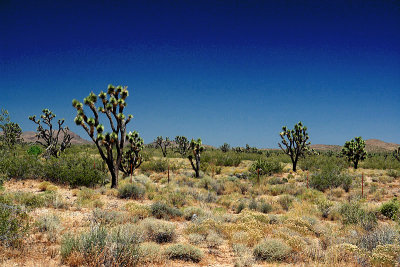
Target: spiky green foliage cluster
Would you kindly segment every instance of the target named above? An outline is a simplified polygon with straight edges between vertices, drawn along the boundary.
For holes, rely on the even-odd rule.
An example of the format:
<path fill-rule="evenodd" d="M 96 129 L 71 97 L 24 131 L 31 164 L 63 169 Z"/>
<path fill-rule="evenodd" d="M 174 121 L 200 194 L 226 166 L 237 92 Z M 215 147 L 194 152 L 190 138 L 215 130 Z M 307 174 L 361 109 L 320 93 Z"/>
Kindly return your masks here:
<path fill-rule="evenodd" d="M 184 136 L 176 136 L 175 138 L 175 142 L 177 146 L 176 149 L 176 150 L 182 157 L 186 156 L 187 152 L 189 151 L 189 147 L 190 143 L 188 139 Z"/>
<path fill-rule="evenodd" d="M 130 132 L 126 135 L 126 139 L 129 143 L 128 150 L 123 153 L 122 162 L 120 166 L 120 170 L 124 172 L 125 174 L 129 174 L 134 173 L 135 169 L 139 168 L 143 161 L 143 156 L 142 158 L 141 152 L 144 148 L 144 144 L 143 139 L 139 136 L 138 132 L 134 131 L 135 132 Z"/>
<path fill-rule="evenodd" d="M 230 145 L 227 143 L 225 143 L 219 147 L 220 150 L 225 153 L 229 151 L 230 149 Z"/>
<path fill-rule="evenodd" d="M 203 145 L 202 147 L 202 142 L 200 138 L 196 140 L 192 139 L 190 143 L 190 148 L 192 151 L 193 155 L 189 155 L 188 158 L 194 171 L 195 171 L 195 176 L 196 178 L 200 177 L 200 161 L 201 157 L 200 156 L 204 149 Z M 193 158 L 195 159 L 195 163 L 193 162 Z"/>
<path fill-rule="evenodd" d="M 293 171 L 296 171 L 297 163 L 300 157 L 305 155 L 306 152 L 310 150 L 309 147 L 310 144 L 306 126 L 303 126 L 302 122 L 300 122 L 294 125 L 294 129 L 290 130 L 285 126 L 282 127 L 282 131 L 280 134 L 281 139 L 281 143 L 277 143 L 282 150 L 284 152 L 291 157 L 291 160 L 293 164 Z"/>
<path fill-rule="evenodd" d="M 71 141 L 73 138 L 70 134 L 68 127 L 63 127 L 65 120 L 60 118 L 58 121 L 58 129 L 53 129 L 53 125 L 52 121 L 56 116 L 51 110 L 47 109 L 43 109 L 42 112 L 43 113 L 40 117 L 40 119 L 36 119 L 36 116 L 30 116 L 29 119 L 38 125 L 37 130 L 36 136 L 38 140 L 35 142 L 41 145 L 46 149 L 45 157 L 51 157 L 49 156 L 59 157 L 61 152 L 62 152 L 67 148 L 71 146 Z M 61 136 L 63 141 L 58 140 Z M 60 136 L 61 132 L 63 134 Z"/>
<path fill-rule="evenodd" d="M 107 92 L 101 91 L 99 95 L 97 95 L 92 92 L 85 98 L 82 103 L 75 99 L 72 102 L 73 107 L 77 110 L 77 115 L 75 119 L 75 124 L 82 126 L 96 145 L 103 160 L 106 162 L 112 177 L 112 187 L 117 187 L 118 179 L 118 171 L 122 162 L 122 160 L 125 138 L 126 126 L 134 116 L 130 115 L 126 117 L 123 113 L 126 106 L 127 106 L 126 99 L 129 95 L 127 87 L 118 86 L 114 86 L 110 84 L 107 89 Z M 104 132 L 105 126 L 99 122 L 99 113 L 105 115 L 108 119 L 111 130 L 111 132 Z M 88 117 L 83 109 L 83 105 L 86 105 L 93 112 L 93 117 Z M 100 107 L 96 108 L 96 103 L 100 101 Z M 116 149 L 116 156 L 114 156 L 113 151 L 114 146 Z"/>
<path fill-rule="evenodd" d="M 365 142 L 362 138 L 361 135 L 360 137 L 356 137 L 350 141 L 346 141 L 342 149 L 342 154 L 346 157 L 348 161 L 353 163 L 354 164 L 354 168 L 357 169 L 358 165 L 359 162 L 365 160 L 367 155 L 366 151 L 365 150 Z"/>
<path fill-rule="evenodd" d="M 400 160 L 400 147 L 398 147 L 394 152 L 393 150 L 393 155 L 399 162 Z"/>
<path fill-rule="evenodd" d="M 23 142 L 23 138 L 21 137 L 22 133 L 22 130 L 18 124 L 10 121 L 9 115 L 7 110 L 2 109 L 1 111 L 0 118 L 0 129 L 2 130 L 2 134 L 0 134 L 0 148 L 4 148 L 6 147 L 10 150 L 14 148 L 16 144 L 22 143 Z"/>
<path fill-rule="evenodd" d="M 168 136 L 164 140 L 162 136 L 158 136 L 154 141 L 155 142 L 155 146 L 156 148 L 160 148 L 164 157 L 168 156 L 167 155 L 168 146 L 169 147 L 171 146 L 171 142 Z"/>

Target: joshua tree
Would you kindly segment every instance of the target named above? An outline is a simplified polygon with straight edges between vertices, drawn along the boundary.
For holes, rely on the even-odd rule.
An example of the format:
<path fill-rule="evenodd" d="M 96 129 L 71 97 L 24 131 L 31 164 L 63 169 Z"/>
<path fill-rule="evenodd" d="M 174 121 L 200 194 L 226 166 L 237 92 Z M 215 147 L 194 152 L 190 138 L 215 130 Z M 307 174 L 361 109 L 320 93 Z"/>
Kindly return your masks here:
<path fill-rule="evenodd" d="M 203 145 L 202 147 L 202 142 L 200 138 L 196 141 L 193 138 L 190 143 L 190 147 L 193 153 L 193 157 L 192 155 L 189 155 L 188 158 L 194 171 L 195 171 L 195 176 L 196 178 L 200 177 L 200 157 L 201 153 L 204 149 Z M 193 162 L 193 158 L 194 156 L 195 162 L 196 163 Z"/>
<path fill-rule="evenodd" d="M 52 156 L 57 157 L 67 148 L 71 146 L 71 140 L 74 138 L 70 135 L 68 127 L 63 127 L 65 120 L 63 119 L 58 120 L 58 129 L 53 129 L 53 125 L 52 121 L 56 116 L 53 112 L 48 109 L 43 109 L 42 112 L 41 119 L 36 119 L 36 116 L 30 116 L 29 119 L 38 125 L 37 130 L 36 136 L 38 140 L 35 142 L 41 145 L 46 149 L 45 157 L 49 157 Z M 59 143 L 60 133 L 63 133 L 61 143 Z M 45 128 L 47 126 L 42 125 L 42 123 L 48 126 Z"/>
<path fill-rule="evenodd" d="M 300 122 L 294 125 L 294 129 L 290 130 L 285 126 L 282 127 L 282 131 L 280 134 L 281 139 L 282 139 L 281 143 L 278 143 L 279 147 L 281 148 L 283 152 L 290 156 L 293 166 L 293 171 L 297 171 L 296 170 L 298 159 L 302 156 L 304 156 L 305 152 L 309 151 L 310 142 L 308 141 L 309 137 L 307 131 L 307 127 L 303 126 L 304 125 Z"/>
<path fill-rule="evenodd" d="M 143 140 L 135 130 L 134 132 L 130 132 L 126 135 L 126 139 L 129 143 L 129 150 L 124 152 L 123 154 L 122 161 L 120 166 L 120 170 L 125 174 L 129 174 L 134 173 L 135 169 L 139 168 L 143 161 L 143 159 L 140 153 L 143 150 L 144 144 Z"/>
<path fill-rule="evenodd" d="M 185 136 L 176 136 L 175 138 L 175 142 L 177 146 L 176 152 L 177 151 L 182 157 L 186 156 L 187 153 L 189 149 L 189 144 L 190 144 L 188 140 Z"/>
<path fill-rule="evenodd" d="M 230 149 L 230 145 L 228 143 L 224 143 L 221 147 L 220 145 L 220 150 L 225 153 L 229 151 Z"/>
<path fill-rule="evenodd" d="M 0 118 L 0 128 L 3 132 L 0 136 L 0 147 L 8 147 L 9 151 L 10 150 L 17 144 L 23 142 L 23 138 L 21 137 L 22 131 L 19 125 L 16 123 L 10 121 L 9 115 L 7 110 L 2 109 L 1 111 Z"/>
<path fill-rule="evenodd" d="M 162 151 L 163 157 L 166 157 L 167 155 L 167 149 L 171 144 L 169 137 L 167 137 L 166 136 L 165 141 L 162 136 L 158 136 L 154 141 L 156 145 L 155 146 L 156 148 L 160 148 Z"/>
<path fill-rule="evenodd" d="M 127 87 L 109 85 L 106 93 L 102 91 L 98 96 L 101 101 L 101 105 L 97 110 L 95 104 L 97 100 L 97 95 L 91 92 L 88 97 L 84 98 L 84 104 L 88 106 L 95 117 L 87 117 L 84 111 L 82 103 L 75 99 L 73 100 L 72 104 L 77 110 L 77 115 L 75 119 L 75 123 L 82 126 L 95 144 L 102 158 L 106 163 L 111 175 L 111 188 L 118 188 L 118 171 L 121 165 L 126 134 L 126 125 L 130 122 L 133 117 L 132 115 L 124 116 L 123 111 L 127 104 L 125 101 L 129 94 Z M 100 124 L 98 112 L 105 114 L 108 119 L 112 133 L 104 133 L 104 126 Z M 112 153 L 115 146 L 116 153 Z M 95 135 L 95 129 L 97 133 Z"/>
<path fill-rule="evenodd" d="M 398 147 L 395 151 L 394 149 L 393 155 L 399 162 L 400 160 L 400 147 Z"/>
<path fill-rule="evenodd" d="M 365 141 L 361 138 L 363 137 L 356 137 L 350 141 L 346 141 L 342 149 L 342 154 L 347 157 L 348 161 L 353 163 L 354 165 L 354 169 L 357 169 L 359 161 L 361 161 L 365 159 L 367 155 L 366 151 L 365 150 Z"/>

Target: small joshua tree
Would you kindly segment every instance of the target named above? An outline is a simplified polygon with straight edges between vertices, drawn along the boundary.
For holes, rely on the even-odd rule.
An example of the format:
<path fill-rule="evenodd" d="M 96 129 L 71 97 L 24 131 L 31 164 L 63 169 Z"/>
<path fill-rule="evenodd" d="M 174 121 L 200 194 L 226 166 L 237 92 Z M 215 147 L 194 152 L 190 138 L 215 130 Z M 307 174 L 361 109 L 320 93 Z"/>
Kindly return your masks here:
<path fill-rule="evenodd" d="M 23 138 L 21 137 L 22 131 L 19 125 L 16 123 L 10 121 L 9 115 L 7 110 L 2 109 L 1 111 L 0 118 L 0 128 L 3 132 L 0 136 L 0 147 L 6 147 L 10 150 L 14 148 L 16 144 L 22 143 L 23 142 Z"/>
<path fill-rule="evenodd" d="M 350 141 L 346 141 L 342 149 L 342 154 L 347 157 L 348 161 L 353 163 L 354 165 L 354 169 L 357 169 L 359 161 L 361 161 L 365 159 L 367 155 L 366 151 L 365 150 L 365 141 L 361 138 L 363 137 L 356 137 Z"/>
<path fill-rule="evenodd" d="M 186 155 L 189 150 L 189 144 L 190 144 L 188 140 L 185 136 L 176 136 L 175 138 L 175 142 L 177 146 L 176 150 L 182 157 L 186 156 Z"/>
<path fill-rule="evenodd" d="M 169 137 L 167 137 L 166 136 L 165 141 L 162 136 L 158 136 L 155 140 L 155 148 L 160 148 L 162 152 L 164 158 L 165 156 L 166 158 L 168 150 L 167 152 L 167 148 L 171 146 L 171 143 Z"/>
<path fill-rule="evenodd" d="M 84 98 L 84 104 L 88 106 L 95 117 L 87 117 L 84 111 L 82 103 L 75 99 L 71 102 L 77 111 L 77 115 L 75 119 L 75 124 L 82 126 L 95 144 L 102 158 L 107 165 L 111 175 L 111 188 L 118 188 L 118 171 L 122 162 L 123 153 L 126 134 L 126 125 L 130 122 L 133 117 L 132 115 L 124 116 L 123 111 L 126 106 L 126 99 L 129 94 L 127 87 L 109 85 L 106 93 L 102 91 L 98 96 L 101 101 L 101 105 L 97 110 L 95 104 L 97 100 L 97 95 L 91 92 L 88 97 Z M 104 127 L 99 120 L 99 112 L 103 114 L 107 117 L 112 133 L 108 132 L 104 133 Z M 116 153 L 112 153 L 115 147 Z"/>
<path fill-rule="evenodd" d="M 143 159 L 140 152 L 143 150 L 144 144 L 143 140 L 136 131 L 132 132 L 129 132 L 126 137 L 126 139 L 129 143 L 128 151 L 125 151 L 123 154 L 122 161 L 120 166 L 120 170 L 125 174 L 127 175 L 132 173 L 136 170 L 135 169 L 139 168 L 143 161 Z"/>
<path fill-rule="evenodd" d="M 47 109 L 43 109 L 42 112 L 41 119 L 36 119 L 36 116 L 30 116 L 29 119 L 38 125 L 37 130 L 36 136 L 38 140 L 35 142 L 41 145 L 45 148 L 45 157 L 49 157 L 52 156 L 57 157 L 67 148 L 71 146 L 71 140 L 74 138 L 70 135 L 68 127 L 63 127 L 65 120 L 63 119 L 58 120 L 58 129 L 53 129 L 53 125 L 52 121 L 56 116 L 51 110 Z M 59 143 L 60 133 L 63 133 L 61 143 Z"/>
<path fill-rule="evenodd" d="M 290 156 L 293 166 L 293 171 L 296 172 L 297 163 L 300 157 L 305 155 L 305 152 L 309 151 L 310 142 L 308 141 L 309 137 L 307 131 L 307 127 L 303 126 L 304 125 L 300 122 L 294 125 L 294 129 L 290 130 L 286 126 L 282 127 L 282 131 L 280 134 L 281 139 L 282 139 L 281 143 L 278 143 L 279 147 L 281 148 L 283 152 Z"/>
<path fill-rule="evenodd" d="M 201 153 L 204 149 L 203 145 L 202 147 L 202 142 L 200 138 L 196 141 L 193 138 L 190 143 L 190 147 L 193 153 L 193 156 L 191 155 L 188 156 L 188 158 L 194 171 L 195 171 L 195 176 L 196 178 L 200 177 L 200 157 Z M 195 159 L 195 163 L 193 162 L 193 158 Z"/>
<path fill-rule="evenodd" d="M 228 143 L 224 143 L 221 147 L 220 145 L 220 150 L 225 153 L 229 151 L 230 149 L 230 145 Z"/>
<path fill-rule="evenodd" d="M 399 162 L 400 160 L 400 147 L 398 147 L 395 151 L 394 149 L 393 155 Z"/>

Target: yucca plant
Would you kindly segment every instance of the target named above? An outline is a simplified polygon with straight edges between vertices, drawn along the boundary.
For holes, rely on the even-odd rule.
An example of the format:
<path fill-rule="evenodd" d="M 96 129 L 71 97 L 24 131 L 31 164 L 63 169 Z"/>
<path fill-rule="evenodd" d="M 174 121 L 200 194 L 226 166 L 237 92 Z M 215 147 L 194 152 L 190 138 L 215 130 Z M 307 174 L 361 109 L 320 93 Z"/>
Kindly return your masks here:
<path fill-rule="evenodd" d="M 310 144 L 306 126 L 303 126 L 302 122 L 300 122 L 294 125 L 294 129 L 290 130 L 286 126 L 282 127 L 282 131 L 280 134 L 281 139 L 282 139 L 281 143 L 278 143 L 279 147 L 281 148 L 283 152 L 290 156 L 293 166 L 293 171 L 295 172 L 297 168 L 297 163 L 300 157 L 305 155 L 305 152 L 310 151 L 309 146 Z"/>
<path fill-rule="evenodd" d="M 354 165 L 354 169 L 358 169 L 358 163 L 366 159 L 367 154 L 365 150 L 365 141 L 361 138 L 363 137 L 356 137 L 350 141 L 346 141 L 342 149 L 342 154 L 346 157 L 348 161 L 353 163 Z"/>
<path fill-rule="evenodd" d="M 51 157 L 49 156 L 59 157 L 61 152 L 62 152 L 67 148 L 71 146 L 71 141 L 73 138 L 70 134 L 68 127 L 63 127 L 65 120 L 63 119 L 58 120 L 58 130 L 53 129 L 53 125 L 52 121 L 56 116 L 51 110 L 47 109 L 43 109 L 42 112 L 41 119 L 36 119 L 36 116 L 30 116 L 29 119 L 38 125 L 37 130 L 36 136 L 38 140 L 35 142 L 41 145 L 46 149 L 45 153 L 45 157 Z M 59 139 L 62 132 L 62 140 L 59 144 Z"/>
<path fill-rule="evenodd" d="M 135 132 L 129 132 L 126 137 L 126 139 L 129 143 L 128 148 L 128 150 L 123 153 L 122 161 L 120 166 L 120 170 L 125 174 L 131 174 L 138 168 L 139 168 L 143 161 L 143 156 L 142 158 L 141 151 L 143 150 L 144 144 L 143 139 L 139 136 L 138 132 L 134 131 Z"/>
<path fill-rule="evenodd" d="M 183 158 L 186 155 L 189 150 L 190 146 L 190 142 L 188 140 L 185 136 L 176 136 L 175 138 L 175 142 L 177 146 L 176 149 L 176 150 Z"/>
<path fill-rule="evenodd" d="M 164 158 L 165 157 L 167 156 L 167 150 L 171 145 L 171 143 L 169 137 L 166 137 L 164 140 L 162 136 L 158 136 L 154 141 L 155 142 L 155 146 L 156 148 L 160 148 L 162 152 Z"/>
<path fill-rule="evenodd" d="M 400 147 L 397 148 L 397 149 L 393 151 L 393 155 L 399 162 L 400 160 Z"/>
<path fill-rule="evenodd" d="M 77 115 L 75 119 L 75 124 L 82 126 L 92 140 L 95 144 L 102 158 L 106 163 L 111 175 L 111 188 L 118 188 L 118 171 L 121 166 L 126 135 L 126 125 L 130 122 L 133 117 L 132 115 L 125 116 L 123 113 L 124 109 L 127 105 L 126 100 L 129 95 L 129 93 L 126 86 L 114 86 L 110 84 L 106 92 L 101 91 L 98 96 L 92 92 L 86 97 L 82 103 L 75 99 L 72 102 L 73 107 L 75 107 L 77 111 Z M 107 117 L 111 130 L 111 132 L 104 133 L 104 125 L 99 122 L 99 113 L 103 114 Z M 87 117 L 83 108 L 84 103 L 92 112 L 95 117 Z M 98 97 L 101 102 L 101 106 L 97 109 L 95 104 L 96 104 Z M 115 147 L 116 153 L 112 153 Z"/>
<path fill-rule="evenodd" d="M 195 171 L 195 176 L 196 178 L 200 177 L 200 165 L 201 153 L 204 149 L 203 145 L 202 147 L 202 142 L 200 138 L 196 140 L 192 139 L 190 143 L 190 147 L 194 156 L 190 155 L 189 154 L 188 158 L 194 171 Z M 193 158 L 195 159 L 195 163 L 193 162 Z"/>

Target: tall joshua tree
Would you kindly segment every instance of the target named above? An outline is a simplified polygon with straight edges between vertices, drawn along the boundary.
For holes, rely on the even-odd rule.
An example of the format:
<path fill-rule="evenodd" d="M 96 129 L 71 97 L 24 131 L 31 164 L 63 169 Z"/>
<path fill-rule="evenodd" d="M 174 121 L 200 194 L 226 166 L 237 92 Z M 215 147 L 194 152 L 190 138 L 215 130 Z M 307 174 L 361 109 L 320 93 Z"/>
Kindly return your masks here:
<path fill-rule="evenodd" d="M 37 130 L 36 136 L 38 140 L 35 142 L 41 145 L 46 149 L 45 156 L 47 157 L 52 156 L 57 157 L 67 148 L 71 146 L 71 141 L 73 138 L 70 134 L 68 127 L 63 127 L 65 120 L 60 118 L 57 122 L 58 124 L 58 129 L 53 129 L 53 125 L 52 121 L 56 116 L 51 110 L 47 109 L 43 109 L 42 112 L 43 114 L 39 117 L 42 119 L 36 119 L 36 116 L 30 116 L 29 119 L 38 125 Z M 60 133 L 63 133 L 62 140 L 59 144 Z"/>
<path fill-rule="evenodd" d="M 129 132 L 126 137 L 126 139 L 129 143 L 128 148 L 128 150 L 123 153 L 122 161 L 120 166 L 120 170 L 125 174 L 129 174 L 134 173 L 135 169 L 139 168 L 143 161 L 143 159 L 140 152 L 143 150 L 144 144 L 143 140 L 136 131 L 132 132 Z"/>
<path fill-rule="evenodd" d="M 399 147 L 393 151 L 393 155 L 399 162 L 400 160 L 400 147 Z"/>
<path fill-rule="evenodd" d="M 346 141 L 342 149 L 342 154 L 347 157 L 348 161 L 353 163 L 354 165 L 354 169 L 358 169 L 358 163 L 366 158 L 367 154 L 365 150 L 365 141 L 361 138 L 363 137 L 356 137 L 350 141 Z"/>
<path fill-rule="evenodd" d="M 165 156 L 166 158 L 168 150 L 167 152 L 168 147 L 172 144 L 171 143 L 169 137 L 167 137 L 166 136 L 165 141 L 162 136 L 158 136 L 155 140 L 155 146 L 156 148 L 160 148 L 162 152 L 164 158 Z"/>
<path fill-rule="evenodd" d="M 23 138 L 21 137 L 22 133 L 22 129 L 20 127 L 18 123 L 11 122 L 9 115 L 7 110 L 2 109 L 0 115 L 0 128 L 3 132 L 0 136 L 0 148 L 7 147 L 8 147 L 9 150 L 13 149 L 16 144 L 21 143 L 23 142 Z"/>
<path fill-rule="evenodd" d="M 201 153 L 204 149 L 203 145 L 202 147 L 202 142 L 200 138 L 196 140 L 193 139 L 191 140 L 190 145 L 190 149 L 192 150 L 193 156 L 191 155 L 188 156 L 188 158 L 194 171 L 195 171 L 195 176 L 196 178 L 200 177 L 200 157 Z M 195 163 L 193 162 L 193 158 L 195 159 Z"/>
<path fill-rule="evenodd" d="M 229 151 L 230 149 L 230 145 L 227 143 L 225 143 L 219 147 L 220 150 L 225 153 Z"/>
<path fill-rule="evenodd" d="M 106 163 L 111 175 L 111 188 L 118 188 L 118 171 L 121 165 L 126 135 L 126 125 L 130 122 L 133 117 L 132 115 L 124 116 L 123 111 L 126 106 L 126 98 L 130 95 L 126 87 L 109 85 L 106 93 L 102 91 L 98 96 L 101 102 L 101 106 L 97 109 L 95 105 L 97 101 L 97 95 L 92 92 L 85 98 L 83 102 L 92 112 L 94 117 L 87 117 L 83 108 L 83 104 L 75 99 L 71 102 L 77 111 L 77 115 L 75 119 L 75 124 L 82 126 L 92 140 L 95 144 L 102 158 Z M 107 118 L 112 132 L 108 132 L 104 133 L 104 125 L 99 122 L 99 113 L 104 114 Z M 116 152 L 114 155 L 113 151 L 115 147 Z"/>
<path fill-rule="evenodd" d="M 186 155 L 189 149 L 190 142 L 188 140 L 185 136 L 176 136 L 175 138 L 175 142 L 177 146 L 176 150 L 183 158 Z"/>
<path fill-rule="evenodd" d="M 281 143 L 278 143 L 279 147 L 288 155 L 290 156 L 293 166 L 293 171 L 296 171 L 299 158 L 305 154 L 305 152 L 309 151 L 309 144 L 310 146 L 309 137 L 307 131 L 307 127 L 303 126 L 302 122 L 300 122 L 294 125 L 294 129 L 290 130 L 285 126 L 282 127 L 282 131 L 280 134 L 281 139 L 282 139 Z"/>

